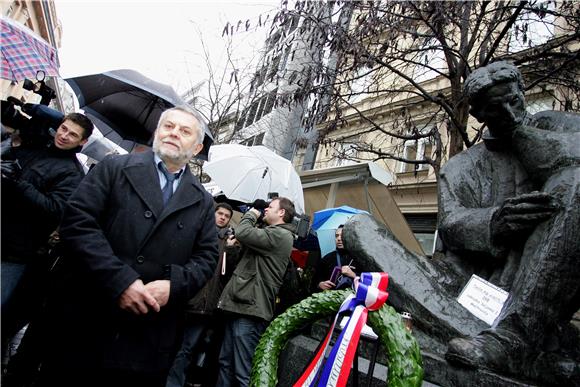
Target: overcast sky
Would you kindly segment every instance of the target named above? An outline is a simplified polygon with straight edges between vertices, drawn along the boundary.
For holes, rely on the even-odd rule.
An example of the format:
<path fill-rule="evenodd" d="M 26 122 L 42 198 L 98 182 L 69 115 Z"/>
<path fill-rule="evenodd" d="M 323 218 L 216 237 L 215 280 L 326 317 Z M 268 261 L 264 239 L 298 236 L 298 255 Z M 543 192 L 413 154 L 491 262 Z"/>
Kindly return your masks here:
<path fill-rule="evenodd" d="M 239 20 L 251 19 L 255 25 L 259 14 L 273 13 L 279 4 L 279 0 L 268 0 L 156 1 L 116 1 L 56 0 L 57 15 L 63 27 L 62 46 L 59 50 L 60 74 L 64 78 L 126 68 L 136 70 L 157 81 L 172 85 L 178 93 L 182 93 L 207 76 L 206 67 L 203 63 L 202 48 L 198 31 L 202 33 L 203 39 L 209 48 L 215 66 L 223 63 L 226 40 L 220 36 L 227 22 L 235 24 Z M 249 33 L 236 34 L 236 56 L 251 58 L 262 45 L 268 29 L 263 28 Z"/>

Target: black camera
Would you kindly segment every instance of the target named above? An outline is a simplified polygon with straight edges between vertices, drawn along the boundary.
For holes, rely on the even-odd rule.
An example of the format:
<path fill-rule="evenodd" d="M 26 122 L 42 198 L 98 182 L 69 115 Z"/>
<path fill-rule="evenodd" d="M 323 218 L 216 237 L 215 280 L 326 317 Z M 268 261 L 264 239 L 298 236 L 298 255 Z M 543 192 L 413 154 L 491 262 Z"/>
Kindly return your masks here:
<path fill-rule="evenodd" d="M 298 237 L 303 239 L 307 237 L 309 232 L 310 226 L 310 218 L 308 215 L 304 214 L 296 214 L 291 222 L 296 225 L 296 232 L 295 232 Z"/>
<path fill-rule="evenodd" d="M 52 99 L 56 98 L 56 93 L 53 89 L 46 85 L 43 79 L 39 80 L 35 83 L 27 79 L 25 79 L 22 87 L 27 90 L 32 91 L 37 94 L 41 96 L 40 104 L 43 105 L 48 106 Z"/>
<path fill-rule="evenodd" d="M 63 121 L 64 115 L 60 112 L 47 106 L 51 99 L 53 99 L 56 95 L 53 90 L 42 82 L 42 85 L 38 87 L 30 81 L 24 83 L 25 90 L 33 87 L 32 91 L 41 95 L 43 99 L 40 104 L 24 103 L 18 99 L 11 96 L 1 102 L 2 141 L 9 139 L 11 135 L 5 127 L 7 127 L 17 130 L 22 145 L 36 147 L 44 147 L 53 142 L 53 133 Z"/>
<path fill-rule="evenodd" d="M 229 226 L 226 230 L 225 235 L 226 238 L 229 238 L 231 236 L 235 236 L 235 232 L 234 228 L 230 227 Z"/>

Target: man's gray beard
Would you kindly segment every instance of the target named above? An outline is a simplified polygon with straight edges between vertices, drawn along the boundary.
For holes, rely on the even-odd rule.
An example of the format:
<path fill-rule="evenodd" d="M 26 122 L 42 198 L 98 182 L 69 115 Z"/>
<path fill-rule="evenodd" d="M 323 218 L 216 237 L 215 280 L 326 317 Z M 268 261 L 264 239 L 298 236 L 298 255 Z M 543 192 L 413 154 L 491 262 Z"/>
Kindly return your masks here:
<path fill-rule="evenodd" d="M 184 154 L 180 151 L 178 157 L 174 157 L 170 155 L 162 153 L 160 146 L 160 141 L 155 137 L 152 148 L 154 153 L 165 162 L 169 161 L 173 164 L 183 165 L 187 164 L 188 161 L 192 159 L 193 155 L 193 151 Z"/>

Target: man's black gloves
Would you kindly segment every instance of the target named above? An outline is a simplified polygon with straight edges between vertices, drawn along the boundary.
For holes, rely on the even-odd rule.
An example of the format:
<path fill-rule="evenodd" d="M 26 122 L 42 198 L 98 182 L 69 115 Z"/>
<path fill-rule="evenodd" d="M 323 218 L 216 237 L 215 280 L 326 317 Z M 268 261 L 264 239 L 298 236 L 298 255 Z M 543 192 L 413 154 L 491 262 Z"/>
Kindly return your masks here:
<path fill-rule="evenodd" d="M 262 199 L 257 199 L 252 203 L 251 207 L 259 211 L 261 214 L 258 219 L 258 221 L 261 221 L 265 213 L 265 209 L 268 208 L 269 204 L 269 203 Z"/>
<path fill-rule="evenodd" d="M 22 170 L 18 160 L 2 160 L 1 165 L 1 174 L 2 178 L 10 181 L 17 182 L 20 177 Z"/>

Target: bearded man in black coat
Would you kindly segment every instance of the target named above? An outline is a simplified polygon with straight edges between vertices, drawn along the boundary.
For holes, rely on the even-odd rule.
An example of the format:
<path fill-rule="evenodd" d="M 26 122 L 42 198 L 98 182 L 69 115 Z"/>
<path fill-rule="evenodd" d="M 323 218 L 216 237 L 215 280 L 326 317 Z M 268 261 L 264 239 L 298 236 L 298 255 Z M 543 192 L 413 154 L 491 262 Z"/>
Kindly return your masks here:
<path fill-rule="evenodd" d="M 187 107 L 177 107 L 165 111 L 161 116 L 154 137 L 153 152 L 109 157 L 98 164 L 83 181 L 66 208 L 60 229 L 64 250 L 64 260 L 58 287 L 48 306 L 51 322 L 50 337 L 53 341 L 41 368 L 41 385 L 78 386 L 162 386 L 181 338 L 184 306 L 214 273 L 218 253 L 213 200 L 187 168 L 188 161 L 202 150 L 205 123 L 199 114 Z"/>

